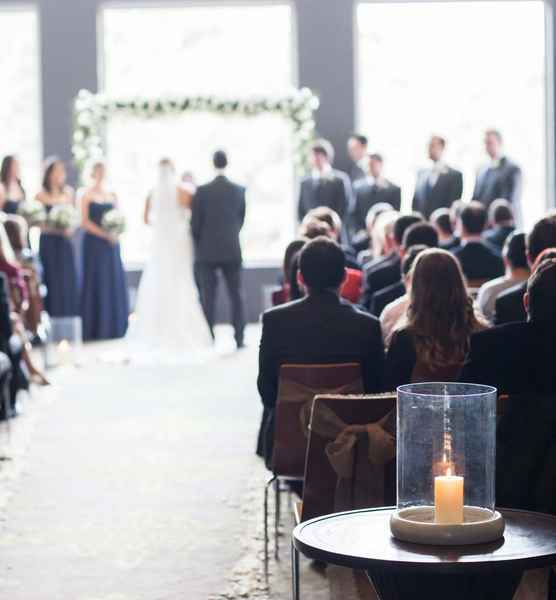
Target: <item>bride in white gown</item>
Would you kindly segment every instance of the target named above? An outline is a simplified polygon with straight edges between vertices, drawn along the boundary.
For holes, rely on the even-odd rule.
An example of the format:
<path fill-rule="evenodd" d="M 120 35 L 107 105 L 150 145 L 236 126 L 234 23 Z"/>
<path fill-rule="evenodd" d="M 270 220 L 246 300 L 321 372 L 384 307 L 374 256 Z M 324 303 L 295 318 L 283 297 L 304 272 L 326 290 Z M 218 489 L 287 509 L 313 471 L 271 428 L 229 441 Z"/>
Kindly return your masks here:
<path fill-rule="evenodd" d="M 152 226 L 152 241 L 150 253 L 139 286 L 134 318 L 130 329 L 131 359 L 173 363 L 196 362 L 205 358 L 211 353 L 212 340 L 200 303 L 193 272 L 193 242 L 190 230 L 191 204 L 192 195 L 178 186 L 175 170 L 171 161 L 164 159 L 159 164 L 158 182 L 147 201 L 145 209 L 145 222 Z"/>

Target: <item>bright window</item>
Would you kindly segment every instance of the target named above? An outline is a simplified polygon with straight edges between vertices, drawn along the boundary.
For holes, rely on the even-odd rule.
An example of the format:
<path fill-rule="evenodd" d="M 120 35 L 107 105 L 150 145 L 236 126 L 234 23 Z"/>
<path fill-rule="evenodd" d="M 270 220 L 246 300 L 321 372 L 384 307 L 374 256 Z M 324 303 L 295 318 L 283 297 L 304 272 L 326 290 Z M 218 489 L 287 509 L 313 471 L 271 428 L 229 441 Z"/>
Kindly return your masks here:
<path fill-rule="evenodd" d="M 37 12 L 32 8 L 0 8 L 0 54 L 3 58 L 1 71 L 0 112 L 0 155 L 15 154 L 20 158 L 22 169 L 22 179 L 28 195 L 34 195 L 39 188 L 42 150 L 41 138 L 39 45 Z"/>
<path fill-rule="evenodd" d="M 259 6 L 197 6 L 160 8 L 107 8 L 102 11 L 103 39 L 102 67 L 105 92 L 122 97 L 200 94 L 239 97 L 287 93 L 294 83 L 293 64 L 292 13 L 289 5 L 272 4 Z M 148 229 L 141 222 L 143 201 L 154 181 L 156 164 L 161 157 L 172 157 L 180 171 L 192 171 L 197 183 L 205 182 L 213 176 L 210 160 L 213 151 L 221 146 L 230 153 L 230 177 L 248 186 L 248 213 L 243 242 L 247 260 L 276 260 L 293 232 L 294 200 L 294 180 L 291 125 L 281 117 L 268 115 L 252 118 L 210 115 L 206 113 L 189 113 L 180 117 L 166 117 L 148 120 L 117 116 L 108 124 L 107 153 L 112 180 L 130 224 L 124 246 L 127 261 L 142 261 L 149 249 Z"/>
<path fill-rule="evenodd" d="M 410 206 L 417 170 L 426 164 L 426 145 L 431 133 L 441 134 L 448 139 L 447 161 L 464 172 L 464 198 L 470 198 L 477 167 L 486 161 L 482 143 L 484 129 L 495 127 L 504 134 L 506 153 L 521 165 L 524 174 L 523 201 L 525 223 L 529 225 L 542 214 L 546 205 L 545 138 L 545 44 L 544 2 L 535 0 L 520 1 L 360 3 L 358 7 L 359 49 L 359 127 L 370 135 L 372 148 L 384 154 L 386 175 L 402 185 L 405 207 Z"/>

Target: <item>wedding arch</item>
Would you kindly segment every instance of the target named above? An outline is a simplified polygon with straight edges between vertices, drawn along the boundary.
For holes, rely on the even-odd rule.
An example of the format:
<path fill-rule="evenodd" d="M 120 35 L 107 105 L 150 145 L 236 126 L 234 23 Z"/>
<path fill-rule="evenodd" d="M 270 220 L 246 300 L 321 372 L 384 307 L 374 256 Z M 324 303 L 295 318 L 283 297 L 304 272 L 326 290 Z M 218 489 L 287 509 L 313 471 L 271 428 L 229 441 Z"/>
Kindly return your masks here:
<path fill-rule="evenodd" d="M 147 119 L 178 115 L 194 111 L 211 113 L 222 115 L 252 117 L 266 113 L 280 114 L 291 123 L 293 136 L 296 166 L 300 169 L 305 168 L 308 152 L 308 148 L 315 136 L 315 125 L 314 114 L 320 104 L 318 98 L 309 88 L 303 88 L 279 97 L 227 98 L 215 96 L 191 96 L 155 98 L 139 97 L 126 99 L 112 97 L 101 93 L 95 94 L 87 90 L 81 90 L 74 101 L 73 151 L 75 163 L 81 171 L 93 162 L 104 158 L 104 128 L 111 117 L 122 114 Z"/>

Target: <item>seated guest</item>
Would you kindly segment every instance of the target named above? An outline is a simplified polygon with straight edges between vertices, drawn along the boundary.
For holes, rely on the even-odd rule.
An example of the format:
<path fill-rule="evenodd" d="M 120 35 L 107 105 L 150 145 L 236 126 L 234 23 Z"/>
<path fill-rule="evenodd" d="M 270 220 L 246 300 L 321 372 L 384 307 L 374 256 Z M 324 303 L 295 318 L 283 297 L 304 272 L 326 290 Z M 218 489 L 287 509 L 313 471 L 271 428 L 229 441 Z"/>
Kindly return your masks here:
<path fill-rule="evenodd" d="M 506 271 L 504 276 L 490 281 L 481 286 L 477 298 L 477 304 L 482 313 L 490 322 L 494 321 L 496 297 L 504 291 L 528 279 L 530 273 L 526 255 L 525 234 L 521 232 L 514 232 L 508 237 L 505 243 L 503 251 L 503 258 L 505 265 Z"/>
<path fill-rule="evenodd" d="M 311 209 L 323 206 L 333 209 L 339 216 L 343 220 L 351 211 L 352 203 L 352 192 L 349 177 L 343 172 L 333 169 L 334 153 L 332 145 L 326 140 L 316 140 L 311 149 L 312 173 L 301 181 L 298 209 L 298 218 L 300 223 Z"/>
<path fill-rule="evenodd" d="M 383 254 L 383 241 L 379 244 L 379 236 L 378 232 L 379 226 L 379 218 L 382 214 L 387 213 L 397 215 L 392 206 L 387 203 L 380 203 L 373 206 L 366 215 L 366 231 L 365 236 L 358 237 L 356 242 L 352 241 L 353 249 L 359 249 L 357 259 L 360 265 L 364 266 L 373 260 L 374 256 L 379 256 Z M 358 241 L 362 242 L 357 245 Z"/>
<path fill-rule="evenodd" d="M 345 276 L 345 257 L 338 244 L 328 238 L 317 238 L 307 244 L 301 252 L 299 260 L 300 271 L 299 280 L 308 293 L 305 298 L 265 312 L 262 320 L 263 326 L 260 348 L 258 386 L 262 401 L 267 413 L 265 428 L 266 433 L 265 456 L 269 457 L 272 451 L 271 442 L 274 423 L 274 410 L 277 397 L 280 366 L 287 363 L 311 364 L 356 362 L 361 365 L 363 383 L 366 392 L 375 392 L 381 390 L 384 361 L 384 351 L 378 319 L 359 311 L 339 298 L 339 290 Z"/>
<path fill-rule="evenodd" d="M 413 266 L 410 298 L 406 321 L 392 336 L 386 360 L 386 390 L 393 390 L 403 384 L 422 381 L 453 381 L 458 377 L 469 347 L 470 335 L 486 326 L 474 315 L 472 300 L 468 295 L 460 265 L 450 252 L 438 249 L 429 249 L 420 253 Z"/>
<path fill-rule="evenodd" d="M 478 202 L 471 202 L 461 211 L 458 222 L 458 229 L 462 245 L 451 250 L 461 264 L 463 272 L 471 286 L 475 282 L 493 279 L 504 275 L 504 264 L 500 256 L 495 253 L 490 247 L 485 244 L 481 237 L 487 221 L 487 213 L 484 207 Z"/>
<path fill-rule="evenodd" d="M 436 229 L 439 239 L 439 247 L 443 249 L 449 250 L 459 245 L 459 240 L 454 235 L 450 211 L 448 208 L 440 208 L 431 213 L 430 222 Z"/>
<path fill-rule="evenodd" d="M 341 244 L 343 228 L 342 220 L 337 212 L 325 206 L 320 206 L 309 211 L 303 220 L 300 228 L 303 229 L 303 224 L 308 220 L 312 221 L 315 220 L 326 223 L 330 228 L 330 232 L 327 237 L 331 237 L 340 244 L 346 256 L 346 261 L 348 266 L 353 269 L 360 269 L 361 267 L 357 260 L 356 254 L 352 248 L 346 244 Z"/>
<path fill-rule="evenodd" d="M 511 205 L 507 200 L 500 199 L 493 202 L 490 207 L 488 213 L 489 228 L 484 232 L 483 237 L 484 241 L 488 243 L 495 251 L 501 252 L 508 237 L 515 229 L 513 213 Z"/>
<path fill-rule="evenodd" d="M 523 297 L 526 290 L 526 282 L 523 282 L 502 292 L 496 299 L 495 304 L 495 314 L 494 321 L 496 325 L 519 321 L 525 321 L 527 317 L 523 302 Z M 532 267 L 542 252 L 549 248 L 556 247 L 556 214 L 551 214 L 538 221 L 534 226 L 531 232 L 526 238 L 528 263 Z"/>
<path fill-rule="evenodd" d="M 405 318 L 407 308 L 409 304 L 409 293 L 411 286 L 411 271 L 417 256 L 429 247 L 421 244 L 422 245 L 412 245 L 405 253 L 402 262 L 402 277 L 404 285 L 406 291 L 402 296 L 388 304 L 383 310 L 380 315 L 380 319 L 384 343 L 386 347 L 389 347 L 391 337 L 394 330 L 398 328 L 403 318 Z"/>
<path fill-rule="evenodd" d="M 377 154 L 371 154 L 368 158 L 369 164 L 368 168 L 369 174 L 364 178 L 360 179 L 354 183 L 353 190 L 354 188 L 355 203 L 353 217 L 353 226 L 356 233 L 366 228 L 366 218 L 369 211 L 372 207 L 380 203 L 389 203 L 394 209 L 399 211 L 401 206 L 401 191 L 400 187 L 394 184 L 387 179 L 383 177 L 383 159 L 381 155 Z"/>
<path fill-rule="evenodd" d="M 528 317 L 527 322 L 509 323 L 472 336 L 470 350 L 460 381 L 492 385 L 501 393 L 511 394 L 528 393 L 556 393 L 556 371 L 554 367 L 554 341 L 556 337 L 556 259 L 545 259 L 528 281 L 523 299 Z"/>
<path fill-rule="evenodd" d="M 282 267 L 281 284 L 281 288 L 272 293 L 272 305 L 277 306 L 285 303 L 291 301 L 291 284 L 292 264 L 296 256 L 306 243 L 306 240 L 293 240 L 286 248 Z"/>
<path fill-rule="evenodd" d="M 404 233 L 410 226 L 423 220 L 420 214 L 414 213 L 398 216 L 391 227 L 386 233 L 384 249 L 384 256 L 376 259 L 366 265 L 363 273 L 364 281 L 361 303 L 365 310 L 370 311 L 373 294 L 391 285 L 399 282 L 401 278 L 401 259 L 400 254 L 402 243 Z"/>
<path fill-rule="evenodd" d="M 346 276 L 340 291 L 340 297 L 353 303 L 358 303 L 361 295 L 362 285 L 362 274 L 360 268 L 354 269 L 351 266 L 344 248 L 342 246 L 346 260 Z M 311 240 L 323 236 L 327 237 L 336 242 L 339 242 L 334 232 L 329 226 L 327 222 L 314 219 L 309 220 L 305 219 L 301 229 L 303 235 L 306 240 Z M 296 295 L 296 298 L 302 297 L 303 294 L 299 287 L 295 290 L 300 292 L 300 295 Z M 292 273 L 292 281 L 294 278 L 294 273 Z M 297 263 L 294 268 L 298 267 Z M 321 210 L 329 210 L 324 208 Z"/>
<path fill-rule="evenodd" d="M 433 226 L 425 222 L 419 222 L 413 224 L 405 231 L 402 242 L 402 246 L 400 250 L 400 255 L 402 259 L 402 272 L 403 270 L 403 259 L 409 248 L 418 245 L 423 245 L 427 247 L 434 248 L 438 246 L 438 235 Z M 401 277 L 399 281 L 375 293 L 372 298 L 371 303 L 371 314 L 379 317 L 386 306 L 406 293 L 406 288 Z"/>

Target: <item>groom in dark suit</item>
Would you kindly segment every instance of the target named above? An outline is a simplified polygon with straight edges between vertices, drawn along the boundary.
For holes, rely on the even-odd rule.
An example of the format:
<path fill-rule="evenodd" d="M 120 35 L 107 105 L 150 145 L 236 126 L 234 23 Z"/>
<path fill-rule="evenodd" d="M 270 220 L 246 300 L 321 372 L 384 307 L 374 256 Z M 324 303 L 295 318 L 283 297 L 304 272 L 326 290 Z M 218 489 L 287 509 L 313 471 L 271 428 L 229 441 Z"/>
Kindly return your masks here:
<path fill-rule="evenodd" d="M 221 271 L 225 281 L 232 309 L 232 320 L 238 349 L 244 347 L 245 314 L 241 286 L 242 256 L 239 235 L 244 223 L 246 209 L 245 196 L 245 188 L 230 181 L 225 175 L 228 159 L 225 151 L 219 150 L 213 155 L 213 163 L 217 173 L 213 181 L 198 188 L 193 200 L 192 209 L 192 232 L 195 245 L 196 270 L 199 278 L 202 306 L 214 339 L 215 305 L 218 280 L 216 272 Z"/>

